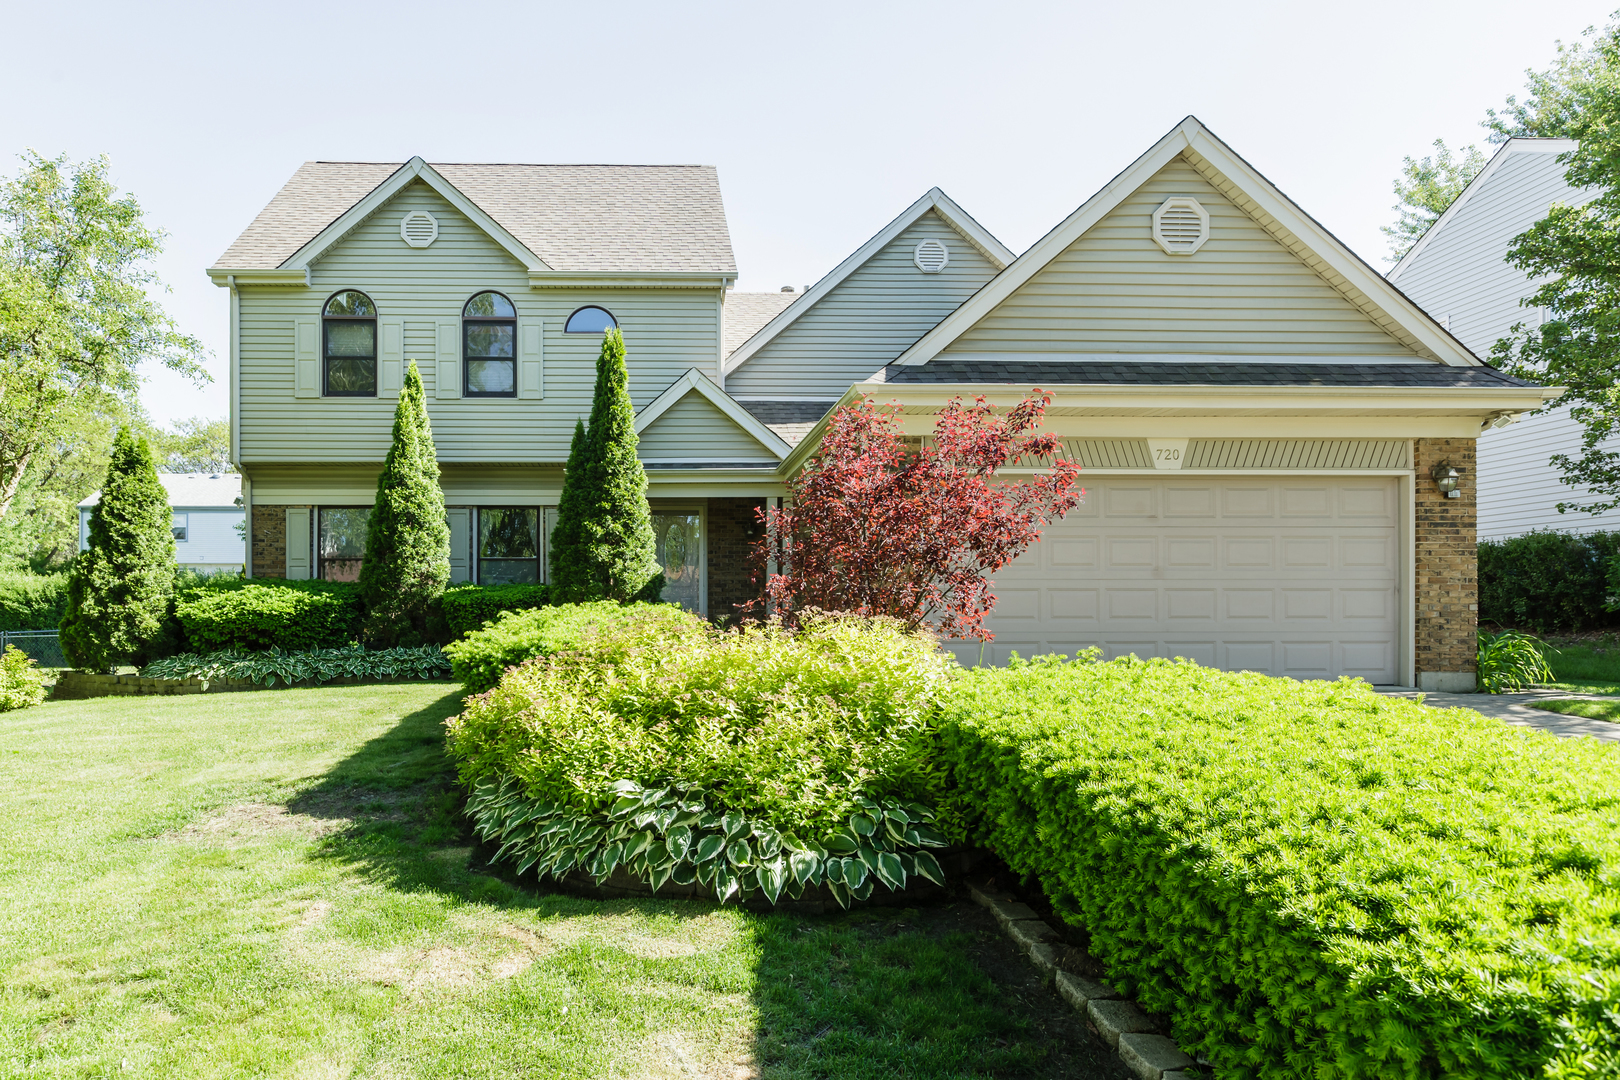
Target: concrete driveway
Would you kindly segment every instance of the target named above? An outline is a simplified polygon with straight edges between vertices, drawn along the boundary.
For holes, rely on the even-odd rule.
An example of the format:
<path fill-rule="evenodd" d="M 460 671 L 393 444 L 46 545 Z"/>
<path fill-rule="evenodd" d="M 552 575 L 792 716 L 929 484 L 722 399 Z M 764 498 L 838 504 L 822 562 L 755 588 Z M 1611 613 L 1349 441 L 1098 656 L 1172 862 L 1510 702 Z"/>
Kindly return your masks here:
<path fill-rule="evenodd" d="M 1538 690 L 1519 693 L 1491 695 L 1485 694 L 1422 693 L 1411 690 L 1381 691 L 1395 697 L 1416 698 L 1421 696 L 1425 704 L 1442 708 L 1457 707 L 1471 709 L 1485 716 L 1497 718 L 1511 725 L 1538 729 L 1566 737 L 1590 736 L 1605 741 L 1620 742 L 1620 724 L 1531 708 L 1527 703 L 1540 700 L 1579 699 L 1606 700 L 1595 696 L 1549 690 Z"/>

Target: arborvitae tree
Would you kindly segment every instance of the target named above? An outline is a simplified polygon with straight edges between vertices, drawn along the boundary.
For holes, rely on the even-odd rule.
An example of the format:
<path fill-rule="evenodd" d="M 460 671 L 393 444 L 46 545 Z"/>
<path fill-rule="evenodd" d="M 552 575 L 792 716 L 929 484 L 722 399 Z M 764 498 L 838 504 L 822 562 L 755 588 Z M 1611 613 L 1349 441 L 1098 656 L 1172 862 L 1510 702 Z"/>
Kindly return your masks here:
<path fill-rule="evenodd" d="M 366 614 L 365 635 L 367 642 L 382 646 L 419 644 L 430 636 L 428 621 L 436 601 L 442 596 L 450 576 L 450 539 L 423 387 L 414 361 L 405 376 L 394 419 L 391 446 L 384 463 L 370 517 L 359 583 Z"/>
<path fill-rule="evenodd" d="M 168 617 L 175 583 L 175 548 L 172 529 L 172 512 L 146 440 L 135 438 L 127 425 L 118 430 L 99 504 L 92 509 L 89 521 L 89 548 L 74 559 L 69 575 L 68 610 L 60 625 L 60 640 L 65 655 L 77 669 L 100 672 L 111 671 L 121 659 L 143 664 L 159 655 L 166 643 Z"/>
<path fill-rule="evenodd" d="M 598 361 L 594 400 L 588 426 L 582 431 L 576 426 L 554 533 L 551 559 L 553 596 L 564 601 L 657 599 L 663 584 L 646 495 L 646 475 L 639 460 L 623 341 L 618 329 L 606 331 Z"/>

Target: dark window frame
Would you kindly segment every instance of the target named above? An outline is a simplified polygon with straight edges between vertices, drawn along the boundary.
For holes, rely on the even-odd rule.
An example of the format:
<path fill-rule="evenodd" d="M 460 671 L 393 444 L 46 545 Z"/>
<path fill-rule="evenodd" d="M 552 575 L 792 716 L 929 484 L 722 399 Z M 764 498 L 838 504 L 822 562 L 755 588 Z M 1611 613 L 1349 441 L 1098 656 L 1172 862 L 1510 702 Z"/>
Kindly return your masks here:
<path fill-rule="evenodd" d="M 483 578 L 483 564 L 486 559 L 482 552 L 484 529 L 483 515 L 493 511 L 529 511 L 535 513 L 535 584 L 545 584 L 547 579 L 546 507 L 531 505 L 508 505 L 504 506 L 481 506 L 473 508 L 471 547 L 472 554 L 471 579 L 476 584 L 485 585 Z M 489 562 L 525 562 L 530 560 L 502 558 L 489 558 Z"/>
<path fill-rule="evenodd" d="M 321 538 L 322 540 L 321 519 L 322 515 L 330 511 L 347 510 L 363 510 L 374 513 L 375 505 L 349 504 L 322 504 L 312 507 L 312 516 L 314 557 L 313 576 L 316 581 L 341 580 L 346 581 L 352 579 L 328 579 L 325 575 L 327 560 L 322 551 Z M 362 556 L 358 559 L 335 559 L 331 561 L 363 563 L 364 555 L 362 546 Z M 353 580 L 358 580 L 358 566 Z"/>
<path fill-rule="evenodd" d="M 518 396 L 518 356 L 519 346 L 515 306 L 508 297 L 496 290 L 485 289 L 476 293 L 463 305 L 462 320 L 462 357 L 463 395 L 469 397 L 494 398 L 514 398 Z M 512 389 L 508 391 L 473 391 L 470 377 L 470 362 L 475 359 L 482 361 L 497 360 L 503 358 L 486 356 L 472 357 L 469 352 L 469 334 L 474 325 L 504 325 L 512 328 L 512 355 L 509 359 L 512 371 Z M 487 294 L 498 296 L 512 307 L 514 314 L 510 316 L 470 316 L 465 311 L 474 299 Z"/>
<path fill-rule="evenodd" d="M 570 314 L 565 322 L 564 332 L 572 334 L 601 334 L 607 329 L 615 329 L 619 328 L 617 317 L 608 309 L 599 304 L 587 304 L 576 309 Z M 608 317 L 612 325 L 602 329 L 578 330 L 570 328 L 575 317 L 587 310 L 600 311 Z"/>
<path fill-rule="evenodd" d="M 378 350 L 377 305 L 369 295 L 358 289 L 346 288 L 333 292 L 324 303 L 322 308 L 321 363 L 322 397 L 367 397 L 374 398 L 378 396 Z M 372 328 L 372 350 L 370 357 L 372 387 L 370 391 L 333 391 L 330 386 L 330 366 L 331 362 L 329 329 L 334 323 L 355 324 L 369 324 Z M 370 316 L 330 315 L 328 309 L 335 298 L 348 293 L 355 293 L 365 298 L 374 313 Z M 360 358 L 353 353 L 344 358 L 352 359 Z"/>

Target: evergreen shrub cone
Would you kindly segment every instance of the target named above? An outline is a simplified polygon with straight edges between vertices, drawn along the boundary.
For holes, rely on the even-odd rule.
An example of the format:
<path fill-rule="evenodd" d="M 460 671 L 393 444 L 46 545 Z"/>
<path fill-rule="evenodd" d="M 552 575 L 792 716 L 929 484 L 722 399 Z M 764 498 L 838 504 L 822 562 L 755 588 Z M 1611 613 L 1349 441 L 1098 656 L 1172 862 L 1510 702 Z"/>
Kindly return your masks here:
<path fill-rule="evenodd" d="M 170 643 L 169 617 L 175 585 L 175 554 L 171 509 L 146 440 L 134 438 L 127 426 L 118 430 L 100 500 L 89 516 L 89 548 L 74 559 L 69 572 L 67 611 L 60 624 L 60 640 L 65 656 L 78 670 L 109 672 L 123 659 L 141 665 L 163 654 Z"/>
<path fill-rule="evenodd" d="M 598 361 L 594 399 L 588 427 L 576 427 L 552 540 L 550 561 L 553 598 L 560 602 L 658 600 L 665 580 L 657 563 L 644 471 L 639 460 L 622 334 L 615 328 L 606 332 Z"/>
<path fill-rule="evenodd" d="M 414 361 L 405 375 L 394 418 L 392 442 L 379 478 L 375 501 L 370 515 L 359 585 L 366 616 L 363 635 L 369 644 L 381 647 L 417 645 L 435 635 L 430 622 L 450 577 L 450 538 L 423 386 Z"/>

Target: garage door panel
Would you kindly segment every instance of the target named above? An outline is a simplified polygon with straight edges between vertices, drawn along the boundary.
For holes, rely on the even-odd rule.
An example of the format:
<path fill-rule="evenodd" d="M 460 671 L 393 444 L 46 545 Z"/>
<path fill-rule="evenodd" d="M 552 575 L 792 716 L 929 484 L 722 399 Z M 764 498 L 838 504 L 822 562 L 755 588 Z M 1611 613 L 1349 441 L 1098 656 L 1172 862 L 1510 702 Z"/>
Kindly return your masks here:
<path fill-rule="evenodd" d="M 1026 656 L 1100 646 L 1107 655 L 1180 656 L 1221 667 L 1316 678 L 1349 674 L 1388 684 L 1396 679 L 1400 620 L 1397 482 L 1391 478 L 1280 478 L 1276 480 L 1168 478 L 1103 480 L 1090 488 L 1087 502 L 1100 511 L 1090 518 L 1072 516 L 1047 528 L 1042 542 L 995 577 L 1000 603 L 987 624 L 998 638 L 985 652 L 986 662 L 1003 663 L 1013 649 Z M 965 643 L 976 662 L 977 644 Z M 1159 509 L 1164 517 L 1143 520 Z"/>

